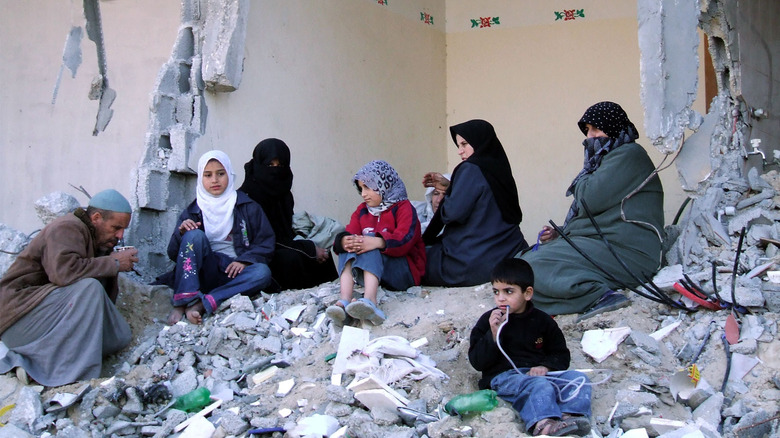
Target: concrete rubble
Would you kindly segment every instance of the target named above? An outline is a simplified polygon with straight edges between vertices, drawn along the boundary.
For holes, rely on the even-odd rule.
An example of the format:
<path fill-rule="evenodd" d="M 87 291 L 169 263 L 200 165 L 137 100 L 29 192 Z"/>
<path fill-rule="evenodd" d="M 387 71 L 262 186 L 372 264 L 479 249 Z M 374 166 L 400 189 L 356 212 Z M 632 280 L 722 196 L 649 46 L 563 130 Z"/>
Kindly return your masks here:
<path fill-rule="evenodd" d="M 405 412 L 384 407 L 367 408 L 350 388 L 356 378 L 348 373 L 339 384 L 332 384 L 333 363 L 327 356 L 337 352 L 342 333 L 322 318 L 326 306 L 338 299 L 337 282 L 310 289 L 253 297 L 238 296 L 224 303 L 217 314 L 198 326 L 183 322 L 169 327 L 145 314 L 146 325 L 131 347 L 111 362 L 112 377 L 93 380 L 84 396 L 65 410 L 51 412 L 55 395 L 76 394 L 85 382 L 58 388 L 22 385 L 11 373 L 0 376 L 0 408 L 13 403 L 17 406 L 0 417 L 0 423 L 24 436 L 54 437 L 137 436 L 243 437 L 253 430 L 285 429 L 262 436 L 312 436 L 308 430 L 326 430 L 326 436 L 395 437 L 521 436 L 525 429 L 510 406 L 503 402 L 493 411 L 461 418 L 447 416 L 440 407 L 453 396 L 475 390 L 476 374 L 467 363 L 468 334 L 477 316 L 491 305 L 486 287 L 450 289 L 413 288 L 406 292 L 386 293 L 381 302 L 390 317 L 384 326 L 367 328 L 372 339 L 388 334 L 416 340 L 424 333 L 429 342 L 421 347 L 451 379 L 402 380 L 389 386 L 406 405 Z M 723 393 L 719 389 L 725 373 L 726 356 L 721 338 L 728 310 L 684 313 L 633 295 L 633 306 L 577 323 L 575 314 L 557 317 L 572 352 L 572 367 L 609 369 L 612 378 L 594 388 L 592 436 L 620 436 L 619 432 L 644 429 L 649 436 L 737 436 L 765 436 L 778 433 L 780 389 L 780 341 L 777 331 L 777 311 L 751 305 L 751 314 L 741 316 L 742 338 L 731 350 L 761 360 L 746 370 L 734 365 Z M 120 307 L 125 313 L 142 304 L 137 317 L 169 299 L 165 288 L 146 286 L 123 274 Z M 585 331 L 629 327 L 615 351 L 598 363 L 587 356 L 579 345 Z M 204 386 L 222 403 L 202 418 L 173 408 L 163 410 L 172 399 Z M 699 349 L 703 350 L 696 362 L 701 374 L 701 386 L 676 399 L 670 393 L 670 379 L 675 372 L 684 371 Z M 475 309 L 462 317 L 443 307 L 455 293 Z M 185 427 L 179 426 L 189 417 L 196 417 Z M 590 375 L 593 381 L 601 380 L 600 375 Z M 162 319 L 165 305 L 157 312 Z"/>

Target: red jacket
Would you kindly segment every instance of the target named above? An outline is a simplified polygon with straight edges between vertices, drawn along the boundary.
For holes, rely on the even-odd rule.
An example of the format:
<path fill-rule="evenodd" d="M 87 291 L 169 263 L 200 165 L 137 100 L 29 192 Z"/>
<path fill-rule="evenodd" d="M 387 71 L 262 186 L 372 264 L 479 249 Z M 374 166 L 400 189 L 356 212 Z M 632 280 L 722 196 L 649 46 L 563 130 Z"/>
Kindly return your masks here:
<path fill-rule="evenodd" d="M 412 275 L 416 285 L 420 285 L 421 279 L 425 272 L 426 258 L 425 247 L 422 239 L 420 223 L 414 208 L 407 199 L 394 204 L 377 217 L 370 213 L 365 203 L 361 203 L 352 215 L 349 223 L 346 227 L 346 232 L 339 235 L 334 243 L 334 252 L 339 253 L 345 252 L 341 245 L 341 240 L 344 235 L 349 234 L 363 235 L 365 231 L 374 233 L 385 240 L 386 247 L 380 251 L 390 257 L 406 257 Z"/>

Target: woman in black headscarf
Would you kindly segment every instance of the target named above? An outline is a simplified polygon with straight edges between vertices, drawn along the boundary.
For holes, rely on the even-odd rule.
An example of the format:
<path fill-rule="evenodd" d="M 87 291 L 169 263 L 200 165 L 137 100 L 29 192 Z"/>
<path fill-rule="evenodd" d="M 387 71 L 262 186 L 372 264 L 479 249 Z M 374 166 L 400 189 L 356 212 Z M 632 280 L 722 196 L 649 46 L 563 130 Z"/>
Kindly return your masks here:
<path fill-rule="evenodd" d="M 245 180 L 240 189 L 261 205 L 275 233 L 276 239 L 275 253 L 270 265 L 274 281 L 279 290 L 307 288 L 336 279 L 338 275 L 329 252 L 309 240 L 294 240 L 295 234 L 292 224 L 294 201 L 291 191 L 293 176 L 290 166 L 290 152 L 288 147 L 282 140 L 271 138 L 262 141 L 255 147 L 252 159 L 245 164 Z"/>
<path fill-rule="evenodd" d="M 586 204 L 603 234 L 630 269 L 641 278 L 654 274 L 659 269 L 661 254 L 661 232 L 664 223 L 663 206 L 663 190 L 659 177 L 654 173 L 655 167 L 643 147 L 634 142 L 639 137 L 636 128 L 620 105 L 612 102 L 600 102 L 588 108 L 577 125 L 584 135 L 584 167 L 573 180 L 565 194 L 575 196 L 563 225 L 563 231 L 574 243 L 616 278 L 626 285 L 637 286 L 636 281 L 621 267 L 602 240 L 582 205 Z M 620 285 L 608 279 L 604 273 L 589 262 L 548 226 L 539 234 L 542 245 L 519 256 L 529 262 L 535 272 L 534 305 L 549 314 L 557 314 L 586 312 L 581 319 L 628 305 L 630 300 L 615 291 Z"/>
<path fill-rule="evenodd" d="M 485 120 L 471 120 L 449 128 L 462 161 L 453 171 L 451 181 L 443 199 L 424 235 L 427 248 L 427 264 L 423 284 L 446 286 L 466 286 L 484 283 L 490 281 L 490 273 L 497 261 L 515 254 L 528 246 L 519 227 L 522 217 L 516 186 L 509 161 L 492 125 Z M 423 186 L 441 188 L 441 174 L 429 173 L 423 179 Z"/>

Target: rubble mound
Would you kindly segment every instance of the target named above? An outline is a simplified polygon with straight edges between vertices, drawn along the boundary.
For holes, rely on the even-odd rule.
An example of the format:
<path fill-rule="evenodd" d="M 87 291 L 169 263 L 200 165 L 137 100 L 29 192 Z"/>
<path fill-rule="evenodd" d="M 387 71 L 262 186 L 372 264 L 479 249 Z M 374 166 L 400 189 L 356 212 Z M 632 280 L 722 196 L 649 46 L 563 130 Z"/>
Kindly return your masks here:
<path fill-rule="evenodd" d="M 142 285 L 123 274 L 119 306 L 134 330 L 134 344 L 104 365 L 105 378 L 54 388 L 21 385 L 13 373 L 0 376 L 0 408 L 14 403 L 16 407 L 0 414 L 0 436 L 155 436 L 207 436 L 244 436 L 266 430 L 257 436 L 315 436 L 320 427 L 324 436 L 389 437 L 523 436 L 526 429 L 511 407 L 503 401 L 491 411 L 458 417 L 445 415 L 442 406 L 454 396 L 476 391 L 479 374 L 468 364 L 468 335 L 477 318 L 494 305 L 489 285 L 463 288 L 414 287 L 404 292 L 384 292 L 379 303 L 389 318 L 380 326 L 363 325 L 371 339 L 394 335 L 415 342 L 420 352 L 430 357 L 449 379 L 427 377 L 420 380 L 403 378 L 390 385 L 396 396 L 409 402 L 406 410 L 367 408 L 347 386 L 355 377 L 346 373 L 340 383 L 331 377 L 343 330 L 335 328 L 324 315 L 326 307 L 338 299 L 338 283 L 251 298 L 239 296 L 227 301 L 200 326 L 182 322 L 170 327 L 163 324 L 169 308 L 169 288 Z M 687 313 L 632 295 L 632 305 L 579 322 L 576 315 L 556 316 L 572 354 L 571 368 L 588 370 L 592 381 L 608 380 L 593 386 L 591 436 L 619 436 L 619 430 L 645 428 L 650 436 L 678 436 L 685 431 L 703 436 L 766 436 L 777 429 L 780 394 L 780 341 L 777 334 L 777 315 L 757 307 L 752 314 L 741 315 L 742 339 L 730 347 L 732 358 L 731 379 L 720 392 L 727 366 L 725 345 L 721 338 L 729 310 Z M 623 327 L 630 333 L 600 363 L 582 350 L 583 334 Z M 168 406 L 177 398 L 203 386 L 220 399 L 204 419 Z M 689 363 L 700 350 L 696 362 L 698 385 L 672 383 L 676 373 L 690 374 Z M 192 416 L 190 429 L 178 426 Z M 205 435 L 186 435 L 191 428 Z"/>

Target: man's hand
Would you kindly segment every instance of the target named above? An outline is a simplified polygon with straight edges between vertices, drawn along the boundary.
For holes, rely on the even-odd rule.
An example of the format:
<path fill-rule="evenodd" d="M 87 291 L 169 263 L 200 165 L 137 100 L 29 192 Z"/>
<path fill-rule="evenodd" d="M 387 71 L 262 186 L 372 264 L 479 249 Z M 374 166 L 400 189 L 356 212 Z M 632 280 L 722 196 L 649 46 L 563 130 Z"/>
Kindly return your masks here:
<path fill-rule="evenodd" d="M 527 374 L 527 375 L 532 376 L 545 376 L 549 371 L 548 367 L 542 366 L 531 367 L 530 369 Z"/>
<path fill-rule="evenodd" d="M 497 308 L 492 311 L 489 318 L 489 322 L 494 342 L 497 338 L 498 327 L 502 324 L 506 317 L 506 310 L 503 308 Z"/>
<path fill-rule="evenodd" d="M 186 219 L 180 224 L 179 228 L 180 234 L 184 234 L 188 231 L 200 228 L 201 222 L 196 222 L 190 219 Z"/>
<path fill-rule="evenodd" d="M 139 261 L 138 256 L 137 258 L 138 250 L 135 248 L 128 248 L 121 251 L 117 251 L 110 254 L 110 256 L 118 262 L 119 270 L 121 272 L 127 272 L 132 270 L 134 266 L 134 263 Z"/>
<path fill-rule="evenodd" d="M 247 264 L 238 261 L 234 261 L 228 265 L 225 271 L 229 278 L 234 278 L 243 271 Z"/>

